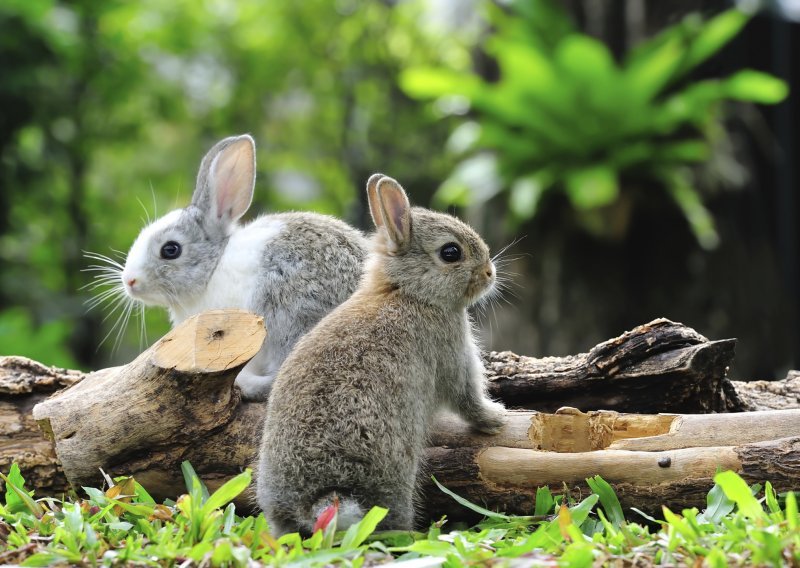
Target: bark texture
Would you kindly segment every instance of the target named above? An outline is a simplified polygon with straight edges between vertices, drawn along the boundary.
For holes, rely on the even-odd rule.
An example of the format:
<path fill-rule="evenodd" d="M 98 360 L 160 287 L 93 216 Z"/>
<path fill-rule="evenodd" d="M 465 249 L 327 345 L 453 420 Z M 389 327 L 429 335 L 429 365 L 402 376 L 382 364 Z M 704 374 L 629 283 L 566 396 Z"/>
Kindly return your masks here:
<path fill-rule="evenodd" d="M 734 357 L 735 339 L 710 341 L 689 327 L 664 319 L 657 319 L 598 345 L 587 353 L 566 357 L 532 358 L 508 352 L 490 352 L 484 357 L 489 376 L 490 393 L 510 406 L 552 412 L 563 405 L 586 410 L 602 409 L 639 413 L 680 412 L 694 413 L 745 410 L 726 377 L 727 370 Z"/>

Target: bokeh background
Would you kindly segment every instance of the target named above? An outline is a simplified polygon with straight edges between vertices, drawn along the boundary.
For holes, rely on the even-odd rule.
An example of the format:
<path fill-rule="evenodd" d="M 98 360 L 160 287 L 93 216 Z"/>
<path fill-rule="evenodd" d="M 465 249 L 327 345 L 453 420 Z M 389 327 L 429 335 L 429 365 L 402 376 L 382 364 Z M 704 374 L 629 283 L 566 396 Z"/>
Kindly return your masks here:
<path fill-rule="evenodd" d="M 0 5 L 0 354 L 26 355 L 52 365 L 89 369 L 131 360 L 145 345 L 133 320 L 116 346 L 109 309 L 86 310 L 91 276 L 84 250 L 110 255 L 127 250 L 147 218 L 188 203 L 201 156 L 218 138 L 249 131 L 258 143 L 257 193 L 250 213 L 307 208 L 337 215 L 368 229 L 363 187 L 369 174 L 379 170 L 401 180 L 415 203 L 458 213 L 477 227 L 495 251 L 507 246 L 505 270 L 514 283 L 502 302 L 478 316 L 485 346 L 536 356 L 573 354 L 658 316 L 682 321 L 711 338 L 739 337 L 734 376 L 741 379 L 778 379 L 800 362 L 798 331 L 798 131 L 800 127 L 800 7 L 795 0 L 739 3 L 747 16 L 726 1 L 566 0 L 413 0 L 383 1 L 151 0 L 1 0 Z M 149 342 L 168 330 L 166 315 L 153 308 L 146 315 Z"/>

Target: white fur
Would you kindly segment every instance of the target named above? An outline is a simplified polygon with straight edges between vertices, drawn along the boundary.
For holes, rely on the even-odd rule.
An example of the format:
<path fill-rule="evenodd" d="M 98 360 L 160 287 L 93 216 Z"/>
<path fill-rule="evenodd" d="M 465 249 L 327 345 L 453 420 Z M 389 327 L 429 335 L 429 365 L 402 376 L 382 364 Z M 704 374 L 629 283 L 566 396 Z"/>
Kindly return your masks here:
<path fill-rule="evenodd" d="M 166 299 L 156 291 L 148 290 L 149 284 L 145 278 L 144 266 L 148 264 L 149 250 L 152 235 L 165 229 L 172 225 L 181 214 L 181 210 L 175 210 L 154 221 L 143 229 L 138 236 L 127 255 L 124 269 L 121 274 L 121 278 L 124 289 L 129 296 L 148 305 L 165 305 Z M 132 278 L 137 282 L 132 287 L 127 284 Z"/>
<path fill-rule="evenodd" d="M 172 325 L 176 326 L 191 316 L 206 310 L 237 307 L 248 309 L 252 307 L 253 294 L 257 289 L 256 281 L 262 276 L 258 273 L 259 262 L 265 246 L 284 229 L 285 223 L 278 220 L 262 217 L 243 227 L 234 227 L 221 259 L 210 280 L 204 293 L 177 306 L 169 306 Z"/>

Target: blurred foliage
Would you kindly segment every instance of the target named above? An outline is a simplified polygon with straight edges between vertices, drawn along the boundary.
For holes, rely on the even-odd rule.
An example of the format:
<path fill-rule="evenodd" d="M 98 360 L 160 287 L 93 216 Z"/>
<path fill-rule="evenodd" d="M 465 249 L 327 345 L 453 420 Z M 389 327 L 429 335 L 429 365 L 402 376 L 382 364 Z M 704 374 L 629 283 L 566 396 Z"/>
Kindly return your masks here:
<path fill-rule="evenodd" d="M 86 250 L 122 257 L 148 219 L 188 202 L 201 156 L 217 139 L 248 131 L 258 143 L 258 183 L 253 212 L 298 208 L 333 213 L 365 227 L 362 187 L 376 169 L 401 178 L 415 202 L 424 205 L 437 187 L 438 206 L 480 204 L 500 193 L 508 199 L 511 222 L 533 217 L 543 193 L 556 187 L 564 190 L 587 227 L 601 234 L 608 226 L 601 215 L 619 201 L 620 188 L 629 180 L 659 181 L 672 194 L 703 244 L 713 246 L 717 234 L 686 167 L 709 157 L 721 132 L 722 100 L 773 102 L 785 96 L 785 86 L 774 78 L 746 70 L 725 79 L 688 83 L 686 75 L 733 37 L 747 21 L 740 13 L 728 12 L 706 23 L 693 18 L 669 29 L 616 63 L 602 44 L 579 33 L 560 10 L 543 1 L 519 2 L 511 12 L 487 1 L 489 31 L 471 2 L 320 0 L 298 2 L 154 0 L 3 0 L 0 9 L 0 354 L 26 354 L 47 363 L 92 368 L 130 359 L 140 350 L 139 334 L 131 330 L 114 358 L 109 340 L 97 350 L 111 326 L 100 309 L 87 314 L 83 302 L 89 298 Z M 498 82 L 471 70 L 478 41 L 502 72 Z M 162 335 L 169 325 L 162 310 L 147 310 L 149 338 Z M 406 94 L 437 99 L 434 105 L 422 105 Z"/>
<path fill-rule="evenodd" d="M 193 0 L 125 2 L 121 0 L 6 0 L 0 4 L 0 157 L 0 354 L 29 354 L 47 363 L 89 366 L 108 364 L 110 340 L 99 353 L 94 352 L 112 322 L 102 322 L 103 310 L 86 314 L 83 302 L 90 294 L 78 290 L 89 281 L 83 251 L 126 251 L 147 219 L 188 202 L 201 156 L 218 138 L 249 131 L 258 143 L 258 177 L 256 201 L 251 212 L 296 208 L 329 212 L 359 223 L 361 191 L 367 176 L 379 167 L 386 172 L 402 172 L 408 186 L 432 190 L 450 170 L 453 162 L 439 151 L 450 129 L 429 110 L 404 96 L 395 79 L 402 67 L 430 63 L 464 66 L 464 50 L 454 35 L 430 34 L 417 24 L 424 4 L 410 1 L 399 6 L 343 0 L 284 2 Z M 168 325 L 161 310 L 148 310 L 150 338 L 160 336 Z M 135 331 L 129 334 L 117 357 L 128 360 L 139 348 Z M 2 309 L 25 305 L 25 313 Z M 65 341 L 75 356 L 68 359 Z"/>
<path fill-rule="evenodd" d="M 533 218 L 545 191 L 563 190 L 585 229 L 602 236 L 615 228 L 609 221 L 609 209 L 621 202 L 621 187 L 627 184 L 648 192 L 653 184 L 663 187 L 683 212 L 701 247 L 714 248 L 719 241 L 714 222 L 693 182 L 691 166 L 708 161 L 720 136 L 724 136 L 722 103 L 731 100 L 773 104 L 787 97 L 787 85 L 772 75 L 745 69 L 726 78 L 688 81 L 687 76 L 740 32 L 749 17 L 732 9 L 704 22 L 693 14 L 631 51 L 618 63 L 604 44 L 578 31 L 554 1 L 514 1 L 508 10 L 493 4 L 486 5 L 493 32 L 487 36 L 482 48 L 499 66 L 499 80 L 488 80 L 472 69 L 455 70 L 433 65 L 409 69 L 402 76 L 402 86 L 409 94 L 422 99 L 435 98 L 458 114 L 471 113 L 452 133 L 449 146 L 464 158 L 436 195 L 439 205 L 479 205 L 499 193 L 505 194 L 514 222 Z"/>

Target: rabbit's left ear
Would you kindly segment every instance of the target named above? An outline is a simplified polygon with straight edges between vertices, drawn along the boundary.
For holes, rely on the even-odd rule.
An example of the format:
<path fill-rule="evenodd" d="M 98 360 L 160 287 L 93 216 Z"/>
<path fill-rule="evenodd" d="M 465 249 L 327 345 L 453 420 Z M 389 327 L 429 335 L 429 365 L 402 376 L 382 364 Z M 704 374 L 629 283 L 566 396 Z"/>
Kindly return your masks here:
<path fill-rule="evenodd" d="M 387 232 L 389 238 L 391 252 L 397 252 L 403 250 L 409 246 L 411 234 L 410 204 L 405 191 L 395 179 L 384 177 L 379 180 L 376 190 L 380 208 L 382 223 Z"/>
<path fill-rule="evenodd" d="M 377 228 L 381 227 L 383 223 L 380 211 L 380 205 L 377 193 L 377 185 L 380 180 L 385 177 L 383 174 L 377 173 L 371 175 L 367 182 L 367 190 L 369 209 L 374 223 Z"/>
<path fill-rule="evenodd" d="M 253 197 L 255 181 L 255 142 L 248 134 L 224 139 L 215 145 L 203 159 L 198 175 L 197 186 L 191 202 L 203 212 L 207 223 L 215 225 L 220 223 L 225 226 L 238 220 L 248 210 Z"/>
<path fill-rule="evenodd" d="M 236 221 L 245 213 L 251 204 L 254 191 L 255 177 L 255 145 L 253 140 L 248 134 L 239 137 L 221 151 L 213 160 L 210 165 L 209 178 L 217 219 L 221 220 Z"/>

